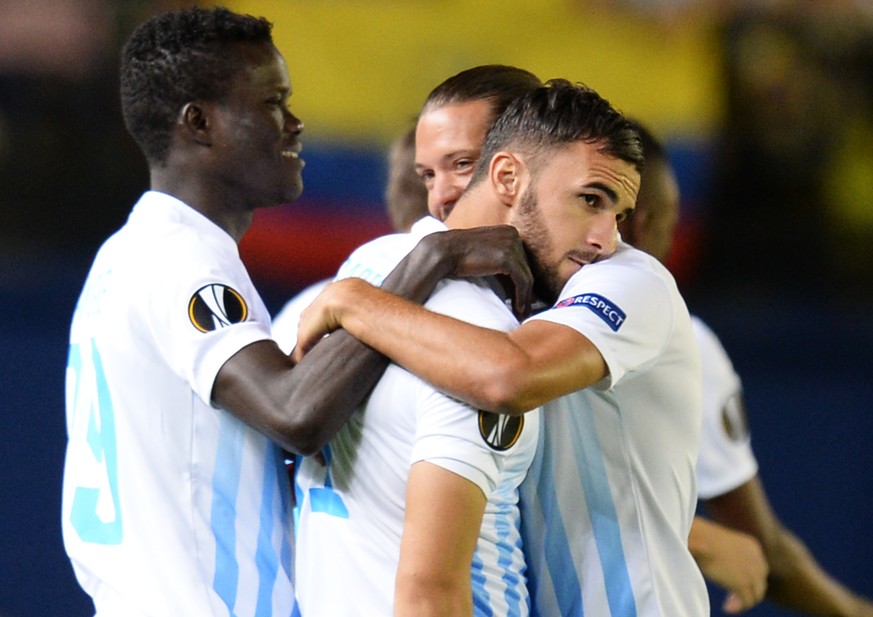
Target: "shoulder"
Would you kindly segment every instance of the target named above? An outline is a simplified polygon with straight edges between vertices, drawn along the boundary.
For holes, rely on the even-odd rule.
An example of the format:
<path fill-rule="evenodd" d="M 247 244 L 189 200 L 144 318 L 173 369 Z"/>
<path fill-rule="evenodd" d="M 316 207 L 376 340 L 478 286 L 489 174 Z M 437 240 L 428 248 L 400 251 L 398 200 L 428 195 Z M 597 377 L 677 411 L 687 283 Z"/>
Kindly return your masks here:
<path fill-rule="evenodd" d="M 354 250 L 339 268 L 336 278 L 340 279 L 353 277 L 361 278 L 374 285 L 381 285 L 384 279 L 402 259 L 416 244 L 417 240 L 407 233 L 398 233 L 379 237 L 370 241 Z"/>
<path fill-rule="evenodd" d="M 651 283 L 673 283 L 673 277 L 665 267 L 656 259 L 643 251 L 622 243 L 612 256 L 583 267 L 568 281 L 568 286 L 574 282 L 583 281 L 589 282 L 596 281 L 617 281 L 624 285 L 627 281 L 643 283 L 647 281 Z"/>
<path fill-rule="evenodd" d="M 447 279 L 440 283 L 425 305 L 429 310 L 462 320 L 475 325 L 506 331 L 518 327 L 518 321 L 510 309 L 492 287 L 490 279 Z"/>

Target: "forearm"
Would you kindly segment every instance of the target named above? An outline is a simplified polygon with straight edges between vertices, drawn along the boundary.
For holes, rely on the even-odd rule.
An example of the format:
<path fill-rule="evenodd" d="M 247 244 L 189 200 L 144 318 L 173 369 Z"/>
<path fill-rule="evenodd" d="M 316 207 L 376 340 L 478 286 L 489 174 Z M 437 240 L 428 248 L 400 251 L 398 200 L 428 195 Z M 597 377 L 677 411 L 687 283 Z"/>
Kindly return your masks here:
<path fill-rule="evenodd" d="M 688 543 L 689 549 L 705 577 L 729 592 L 722 607 L 725 612 L 734 613 L 745 611 L 757 604 L 763 599 L 767 585 L 768 566 L 760 543 L 750 535 L 730 529 L 698 516 L 693 521 Z"/>
<path fill-rule="evenodd" d="M 320 450 L 336 433 L 361 404 L 381 377 L 390 362 L 385 356 L 362 343 L 345 331 L 339 330 L 329 335 L 297 364 L 287 377 L 288 403 L 289 412 L 295 414 L 305 429 L 304 454 Z"/>
<path fill-rule="evenodd" d="M 438 587 L 422 581 L 418 582 L 410 580 L 398 580 L 395 596 L 394 617 L 448 617 L 473 616 L 472 591 L 470 584 L 447 585 Z"/>
<path fill-rule="evenodd" d="M 526 409 L 511 409 L 516 403 L 501 384 L 511 383 L 515 385 L 531 373 L 525 369 L 531 363 L 529 358 L 507 333 L 479 327 L 429 311 L 395 296 L 357 282 L 343 281 L 344 285 L 333 286 L 330 300 L 331 310 L 343 328 L 361 341 L 385 354 L 395 362 L 441 390 L 480 409 L 498 412 L 512 411 L 518 414 L 537 405 L 532 405 Z"/>
<path fill-rule="evenodd" d="M 761 543 L 770 569 L 768 580 L 767 599 L 775 603 L 809 615 L 834 616 L 873 617 L 873 607 L 867 599 L 861 598 L 836 581 L 822 569 L 805 545 L 785 528 L 772 510 L 760 479 L 756 476 L 734 490 L 706 501 L 705 506 L 708 513 L 717 521 L 732 528 L 751 534 Z"/>
<path fill-rule="evenodd" d="M 776 604 L 805 614 L 832 617 L 848 617 L 873 616 L 873 605 L 866 599 L 860 597 L 835 580 L 823 570 L 803 543 L 792 534 L 783 528 L 780 532 L 778 541 L 768 548 L 767 553 L 771 568 L 767 598 Z"/>
<path fill-rule="evenodd" d="M 326 337 L 300 361 L 285 381 L 291 407 L 303 429 L 298 432 L 306 436 L 294 451 L 319 449 L 330 440 L 369 393 L 381 377 L 390 362 L 386 357 L 340 329 Z M 382 286 L 385 290 L 418 303 L 422 302 L 430 295 L 437 284 L 452 268 L 451 258 L 442 251 L 433 249 L 432 243 L 422 242 L 389 274 Z"/>

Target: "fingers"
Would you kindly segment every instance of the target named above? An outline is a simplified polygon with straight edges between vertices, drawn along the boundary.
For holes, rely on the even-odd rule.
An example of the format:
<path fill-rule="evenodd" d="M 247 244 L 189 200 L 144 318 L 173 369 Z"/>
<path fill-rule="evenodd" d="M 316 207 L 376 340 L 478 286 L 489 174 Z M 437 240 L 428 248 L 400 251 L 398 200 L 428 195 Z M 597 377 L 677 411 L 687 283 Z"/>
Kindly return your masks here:
<path fill-rule="evenodd" d="M 531 311 L 532 297 L 532 278 L 524 278 L 526 277 L 517 278 L 511 275 L 515 292 L 513 304 L 514 312 L 518 319 L 522 320 L 529 316 Z M 529 276 L 531 271 L 527 270 Z"/>
<path fill-rule="evenodd" d="M 726 596 L 726 598 L 722 606 L 722 610 L 727 614 L 738 614 L 748 609 L 750 607 L 746 606 L 737 594 L 732 592 Z"/>

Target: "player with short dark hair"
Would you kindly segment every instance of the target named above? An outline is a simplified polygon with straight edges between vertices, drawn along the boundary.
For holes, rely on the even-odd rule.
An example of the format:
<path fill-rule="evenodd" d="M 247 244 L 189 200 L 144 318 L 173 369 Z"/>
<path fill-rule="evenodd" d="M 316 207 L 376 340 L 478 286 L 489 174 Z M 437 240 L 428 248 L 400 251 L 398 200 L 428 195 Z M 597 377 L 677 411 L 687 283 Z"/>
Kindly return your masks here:
<path fill-rule="evenodd" d="M 347 336 L 332 337 L 325 345 L 343 350 L 341 367 L 315 356 L 297 365 L 270 339 L 270 317 L 241 260 L 237 244 L 251 224 L 254 209 L 295 201 L 302 192 L 301 120 L 290 111 L 291 82 L 285 60 L 271 41 L 268 21 L 219 9 L 192 8 L 157 16 L 139 25 L 123 49 L 121 79 L 125 120 L 150 165 L 150 187 L 134 206 L 125 225 L 103 243 L 94 260 L 72 318 L 67 375 L 67 449 L 64 473 L 62 523 L 65 546 L 80 584 L 91 595 L 99 615 L 154 615 L 217 616 L 291 615 L 294 605 L 291 558 L 290 496 L 282 449 L 307 454 L 317 451 L 345 421 L 375 381 L 381 356 Z M 412 276 L 385 283 L 422 300 L 447 273 L 465 276 L 467 261 L 438 240 L 422 251 L 412 251 Z M 486 262 L 502 262 L 496 271 L 512 270 L 520 284 L 530 277 L 517 242 L 501 243 L 502 233 L 474 250 L 475 275 Z M 337 386 L 326 395 L 308 396 L 314 384 L 328 376 Z M 344 402 L 329 414 L 319 407 L 337 400 Z"/>
<path fill-rule="evenodd" d="M 524 615 L 529 611 L 519 530 L 518 488 L 533 457 L 538 424 L 538 412 L 515 418 L 487 413 L 440 393 L 399 366 L 391 365 L 372 393 L 365 407 L 333 438 L 322 462 L 311 458 L 304 461 L 296 477 L 301 500 L 297 550 L 298 592 L 303 614 L 379 614 L 409 615 L 434 614 L 470 615 L 475 614 Z M 408 234 L 386 236 L 360 248 L 342 265 L 339 275 L 379 282 L 424 233 L 423 243 L 443 234 L 455 234 L 488 224 L 517 229 L 539 276 L 550 283 L 542 287 L 554 295 L 582 264 L 610 257 L 616 246 L 616 221 L 633 208 L 642 156 L 633 128 L 596 91 L 564 80 L 553 80 L 514 99 L 495 124 L 492 157 L 480 159 L 475 181 L 458 200 L 443 225 L 433 218 L 421 219 Z M 518 326 L 502 301 L 502 290 L 494 280 L 472 282 L 446 280 L 427 301 L 428 309 L 499 332 Z M 351 278 L 332 284 L 303 315 L 331 305 L 332 290 L 346 283 L 370 287 L 359 279 Z M 353 595 L 330 593 L 335 577 L 359 591 Z M 389 319 L 393 310 L 377 311 Z M 315 340 L 306 337 L 303 348 Z"/>

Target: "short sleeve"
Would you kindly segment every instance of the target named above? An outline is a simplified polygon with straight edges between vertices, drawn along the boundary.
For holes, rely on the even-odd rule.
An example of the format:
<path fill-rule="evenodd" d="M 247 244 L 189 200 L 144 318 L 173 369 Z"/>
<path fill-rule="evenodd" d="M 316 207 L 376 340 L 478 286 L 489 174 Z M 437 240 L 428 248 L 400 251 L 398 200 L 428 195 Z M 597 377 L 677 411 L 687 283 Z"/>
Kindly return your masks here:
<path fill-rule="evenodd" d="M 482 412 L 432 389 L 422 381 L 417 408 L 416 438 L 410 463 L 426 460 L 462 476 L 480 487 L 487 496 L 494 490 L 508 460 L 536 440 L 538 414 L 532 413 L 517 417 Z M 479 326 L 504 331 L 514 328 L 518 323 L 506 305 L 502 303 L 484 281 L 464 281 L 442 282 L 426 305 L 428 309 L 467 321 Z"/>
<path fill-rule="evenodd" d="M 620 264 L 607 260 L 581 268 L 567 283 L 553 307 L 534 316 L 528 320 L 543 320 L 571 327 L 589 339 L 599 350 L 609 368 L 609 375 L 595 386 L 604 390 L 615 386 L 627 373 L 641 369 L 655 360 L 665 347 L 673 328 L 673 305 L 670 291 L 663 277 L 645 267 Z"/>
<path fill-rule="evenodd" d="M 700 319 L 694 318 L 692 322 L 695 339 L 700 350 L 703 379 L 703 397 L 701 446 L 697 467 L 698 495 L 702 499 L 710 499 L 726 493 L 740 486 L 757 475 L 758 466 L 751 447 L 750 436 L 741 382 L 726 352 L 715 334 Z"/>
<path fill-rule="evenodd" d="M 218 372 L 227 360 L 245 346 L 270 337 L 270 318 L 243 265 L 235 253 L 231 255 L 209 250 L 208 243 L 197 252 L 177 253 L 174 260 L 155 265 L 152 275 L 164 279 L 150 285 L 145 304 L 145 323 L 158 351 L 175 374 L 189 384 L 204 403 L 211 404 L 211 393 Z"/>

